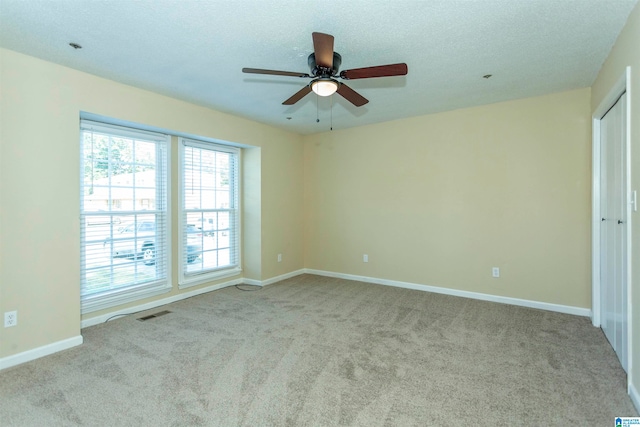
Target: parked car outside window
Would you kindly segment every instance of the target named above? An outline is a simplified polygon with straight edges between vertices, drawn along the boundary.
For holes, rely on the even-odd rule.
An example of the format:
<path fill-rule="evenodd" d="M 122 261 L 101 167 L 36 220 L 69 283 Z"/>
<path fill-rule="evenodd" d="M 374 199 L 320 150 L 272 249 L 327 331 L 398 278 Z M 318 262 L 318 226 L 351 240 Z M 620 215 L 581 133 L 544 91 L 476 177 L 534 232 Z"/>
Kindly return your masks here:
<path fill-rule="evenodd" d="M 196 228 L 197 228 L 203 232 L 206 236 L 214 236 L 215 229 L 214 225 L 214 221 L 213 218 L 201 218 L 196 221 Z"/>
<path fill-rule="evenodd" d="M 145 265 L 155 265 L 156 249 L 155 239 L 156 237 L 156 227 L 154 221 L 139 221 L 136 223 L 131 222 L 124 225 L 117 234 L 113 235 L 113 239 L 105 239 L 103 246 L 111 245 L 112 255 L 115 258 L 125 257 L 135 259 L 142 258 Z M 188 263 L 193 263 L 202 254 L 202 247 L 200 243 L 201 233 L 194 225 L 188 225 L 187 230 L 187 259 Z"/>

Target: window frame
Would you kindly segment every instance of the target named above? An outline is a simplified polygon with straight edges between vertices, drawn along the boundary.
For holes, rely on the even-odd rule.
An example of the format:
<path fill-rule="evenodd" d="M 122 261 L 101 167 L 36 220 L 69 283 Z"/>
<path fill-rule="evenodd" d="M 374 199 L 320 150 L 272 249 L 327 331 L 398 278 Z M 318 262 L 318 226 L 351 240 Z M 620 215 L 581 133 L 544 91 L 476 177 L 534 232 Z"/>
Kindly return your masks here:
<path fill-rule="evenodd" d="M 178 281 L 179 290 L 185 288 L 242 274 L 241 225 L 241 178 L 242 150 L 237 147 L 210 142 L 201 141 L 191 138 L 179 137 L 179 158 L 178 173 L 179 177 L 178 230 L 178 270 L 179 274 Z M 235 163 L 232 177 L 234 185 L 232 190 L 235 207 L 228 210 L 234 212 L 234 216 L 229 219 L 230 224 L 235 224 L 235 230 L 230 230 L 230 246 L 236 261 L 231 266 L 194 273 L 187 272 L 187 266 L 186 257 L 184 257 L 186 240 L 185 231 L 187 224 L 185 220 L 187 212 L 195 212 L 185 208 L 185 147 L 191 147 L 206 150 L 229 153 L 235 156 Z M 197 209 L 204 211 L 220 210 L 218 209 Z"/>
<path fill-rule="evenodd" d="M 171 135 L 158 132 L 152 132 L 129 127 L 94 121 L 81 118 L 79 127 L 80 181 L 80 288 L 81 314 L 84 314 L 125 304 L 169 292 L 172 288 L 171 281 L 171 262 L 172 258 L 171 247 L 171 177 L 170 173 L 171 157 Z M 114 136 L 154 142 L 156 146 L 155 179 L 156 205 L 151 214 L 164 216 L 164 229 L 154 234 L 155 254 L 162 253 L 160 260 L 156 259 L 154 266 L 160 269 L 160 277 L 144 282 L 91 294 L 84 294 L 87 269 L 85 250 L 87 240 L 89 217 L 106 215 L 112 217 L 130 215 L 145 215 L 147 211 L 134 209 L 123 211 L 111 210 L 113 200 L 108 201 L 109 210 L 105 212 L 85 211 L 85 174 L 84 169 L 86 164 L 84 140 L 84 134 L 93 131 Z M 111 219 L 110 239 L 114 239 L 113 219 Z M 157 249 L 158 240 L 164 243 L 162 250 Z M 111 257 L 109 266 L 112 271 L 115 258 Z M 114 185 L 110 183 L 107 188 L 111 189 Z M 138 187 L 135 183 L 132 189 Z"/>

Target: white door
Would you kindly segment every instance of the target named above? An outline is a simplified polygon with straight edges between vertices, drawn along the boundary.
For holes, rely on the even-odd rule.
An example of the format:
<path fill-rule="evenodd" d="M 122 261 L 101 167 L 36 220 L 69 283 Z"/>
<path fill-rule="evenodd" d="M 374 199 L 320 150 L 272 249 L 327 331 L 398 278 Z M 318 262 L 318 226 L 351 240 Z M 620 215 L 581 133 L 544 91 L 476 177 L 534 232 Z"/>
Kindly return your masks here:
<path fill-rule="evenodd" d="M 626 94 L 623 94 L 601 120 L 600 130 L 601 154 L 601 232 L 600 240 L 601 254 L 601 327 L 620 360 L 623 369 L 627 370 L 627 278 L 626 229 L 627 225 L 626 188 L 626 153 L 624 141 L 626 125 Z"/>

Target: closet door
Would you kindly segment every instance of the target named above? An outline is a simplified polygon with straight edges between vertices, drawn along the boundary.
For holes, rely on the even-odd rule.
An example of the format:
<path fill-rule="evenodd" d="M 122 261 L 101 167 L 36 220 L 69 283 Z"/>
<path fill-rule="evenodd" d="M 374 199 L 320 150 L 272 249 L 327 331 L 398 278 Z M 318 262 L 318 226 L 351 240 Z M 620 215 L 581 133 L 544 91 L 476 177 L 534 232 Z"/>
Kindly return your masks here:
<path fill-rule="evenodd" d="M 624 94 L 601 120 L 601 234 L 600 238 L 601 250 L 601 301 L 602 329 L 619 358 L 623 368 L 627 370 L 627 266 L 626 241 L 627 227 L 626 192 L 627 194 L 625 167 L 626 163 L 624 138 L 626 125 L 626 95 Z"/>

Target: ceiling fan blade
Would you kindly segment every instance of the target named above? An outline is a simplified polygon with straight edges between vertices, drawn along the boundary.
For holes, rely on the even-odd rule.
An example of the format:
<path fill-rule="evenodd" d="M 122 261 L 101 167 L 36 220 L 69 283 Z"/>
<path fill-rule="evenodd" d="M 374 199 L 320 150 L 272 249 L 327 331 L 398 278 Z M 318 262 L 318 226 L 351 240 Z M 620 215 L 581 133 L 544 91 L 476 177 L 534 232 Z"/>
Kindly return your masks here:
<path fill-rule="evenodd" d="M 397 76 L 406 75 L 408 72 L 407 64 L 403 63 L 396 63 L 398 64 L 393 64 L 369 67 L 347 70 L 341 72 L 340 77 L 347 79 L 356 79 L 380 77 Z"/>
<path fill-rule="evenodd" d="M 369 102 L 368 100 L 355 91 L 345 84 L 341 83 L 336 92 L 357 107 L 362 106 Z"/>
<path fill-rule="evenodd" d="M 297 72 L 293 72 L 273 70 L 262 69 L 250 68 L 243 68 L 242 71 L 244 73 L 262 74 L 273 75 L 285 76 L 300 77 L 311 77 L 309 74 Z"/>
<path fill-rule="evenodd" d="M 286 105 L 292 105 L 299 101 L 300 100 L 305 96 L 312 91 L 311 86 L 307 85 L 297 92 L 292 96 L 281 104 Z"/>
<path fill-rule="evenodd" d="M 314 32 L 312 34 L 316 64 L 318 67 L 325 67 L 330 69 L 333 67 L 334 41 L 334 36 L 322 33 Z"/>

